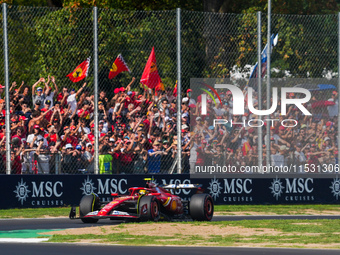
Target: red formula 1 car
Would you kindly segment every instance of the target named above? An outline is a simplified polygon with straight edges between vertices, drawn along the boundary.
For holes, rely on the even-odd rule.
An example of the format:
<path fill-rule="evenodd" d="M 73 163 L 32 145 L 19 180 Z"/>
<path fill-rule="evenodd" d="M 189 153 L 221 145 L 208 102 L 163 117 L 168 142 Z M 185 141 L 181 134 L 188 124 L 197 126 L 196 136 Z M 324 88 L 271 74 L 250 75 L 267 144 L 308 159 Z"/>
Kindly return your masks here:
<path fill-rule="evenodd" d="M 113 220 L 117 220 L 125 219 L 145 221 L 171 220 L 176 219 L 191 219 L 199 221 L 209 221 L 213 218 L 214 207 L 213 200 L 210 195 L 203 193 L 201 185 L 195 184 L 186 184 L 158 186 L 151 182 L 147 182 L 145 187 L 133 187 L 129 189 L 130 194 L 120 196 L 117 194 L 112 194 L 113 198 L 112 202 L 101 202 L 99 197 L 95 194 L 82 196 L 79 206 L 79 213 L 80 217 L 76 217 L 76 207 L 72 207 L 69 217 L 72 219 L 80 219 L 85 223 L 95 223 L 100 219 L 109 218 Z M 197 189 L 197 193 L 191 196 L 190 201 L 184 200 L 170 192 L 171 189 Z"/>

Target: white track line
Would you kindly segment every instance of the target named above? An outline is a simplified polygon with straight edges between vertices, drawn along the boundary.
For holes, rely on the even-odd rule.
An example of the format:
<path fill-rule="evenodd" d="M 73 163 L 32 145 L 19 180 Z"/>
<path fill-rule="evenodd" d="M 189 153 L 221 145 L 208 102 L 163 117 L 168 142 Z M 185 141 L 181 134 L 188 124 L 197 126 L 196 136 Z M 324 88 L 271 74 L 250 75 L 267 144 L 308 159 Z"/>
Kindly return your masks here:
<path fill-rule="evenodd" d="M 50 239 L 48 238 L 0 238 L 0 243 L 39 243 L 44 241 L 48 241 Z"/>

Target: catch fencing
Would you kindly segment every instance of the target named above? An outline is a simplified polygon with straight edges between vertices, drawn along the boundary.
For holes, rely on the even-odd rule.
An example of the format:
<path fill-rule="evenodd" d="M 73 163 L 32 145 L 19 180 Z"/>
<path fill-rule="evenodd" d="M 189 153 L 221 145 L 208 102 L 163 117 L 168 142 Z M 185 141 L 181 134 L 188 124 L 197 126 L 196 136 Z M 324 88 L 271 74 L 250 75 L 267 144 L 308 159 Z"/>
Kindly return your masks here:
<path fill-rule="evenodd" d="M 32 85 L 42 77 L 53 76 L 59 92 L 72 90 L 79 91 L 84 82 L 88 83 L 78 97 L 78 103 L 89 99 L 94 109 L 85 125 L 91 131 L 92 123 L 97 141 L 89 152 L 94 159 L 86 164 L 95 164 L 91 170 L 71 163 L 63 170 L 68 159 L 66 145 L 67 136 L 65 127 L 81 130 L 79 120 L 65 115 L 59 126 L 53 123 L 61 142 L 57 148 L 58 154 L 50 150 L 55 144 L 49 144 L 40 152 L 60 156 L 58 169 L 47 173 L 100 173 L 100 149 L 106 142 L 104 136 L 115 139 L 112 144 L 108 143 L 112 151 L 118 148 L 112 158 L 112 173 L 189 173 L 191 157 L 196 151 L 191 148 L 195 146 L 193 128 L 184 115 L 199 106 L 189 99 L 190 78 L 227 78 L 241 89 L 250 86 L 249 79 L 253 68 L 259 57 L 258 48 L 264 49 L 267 43 L 268 17 L 262 13 L 231 14 L 195 12 L 183 10 L 155 11 L 130 11 L 94 8 L 57 8 L 9 6 L 4 3 L 1 7 L 0 56 L 8 55 L 8 69 L 5 60 L 0 62 L 0 81 L 5 82 L 7 95 L 6 105 L 12 109 L 11 122 L 6 134 L 12 137 L 21 124 L 20 118 L 23 112 L 20 101 L 26 85 L 28 90 L 28 106 L 33 112 Z M 318 15 L 308 16 L 271 14 L 271 34 L 279 36 L 270 56 L 270 75 L 263 73 L 260 100 L 263 110 L 267 107 L 268 78 L 286 79 L 293 78 L 304 78 L 304 83 L 315 85 L 326 84 L 335 86 L 324 90 L 312 93 L 314 102 L 333 100 L 334 104 L 315 104 L 313 108 L 313 118 L 305 121 L 307 130 L 314 129 L 309 146 L 318 145 L 318 151 L 328 155 L 316 162 L 321 164 L 323 159 L 330 163 L 337 162 L 339 143 L 327 133 L 338 133 L 338 114 L 329 113 L 329 106 L 337 108 L 338 95 L 332 96 L 334 91 L 339 91 L 338 81 L 339 59 L 339 15 Z M 234 149 L 232 157 L 249 165 L 258 165 L 279 151 L 279 146 L 273 150 L 253 148 L 259 139 L 265 145 L 266 130 L 262 129 L 262 138 L 249 141 L 250 155 L 242 151 L 243 142 Z M 165 92 L 158 92 L 157 96 L 140 86 L 139 82 L 153 46 L 157 61 L 157 69 L 165 87 Z M 115 97 L 115 89 L 126 87 L 134 79 L 131 88 L 136 97 L 142 94 L 151 103 L 131 107 Z M 90 57 L 89 75 L 81 82 L 73 83 L 66 77 L 78 65 Z M 280 133 L 278 126 L 274 133 L 285 141 L 277 144 L 289 147 L 291 161 L 296 163 L 295 144 L 291 143 L 304 127 L 299 126 L 294 135 Z M 122 55 L 131 72 L 124 72 L 112 79 L 107 76 L 118 54 Z M 70 132 L 78 141 L 72 145 L 72 154 L 79 156 L 85 154 L 88 142 L 80 133 Z M 156 170 L 151 172 L 149 151 L 156 142 L 160 143 L 159 150 L 167 152 L 157 158 Z M 4 160 L 10 157 L 4 145 L 10 143 L 12 152 L 16 153 L 21 147 L 10 139 L 6 144 L 3 139 L 0 153 Z M 208 138 L 208 154 L 215 154 L 215 146 L 221 141 Z M 228 130 L 229 136 L 225 140 L 227 144 L 220 144 L 225 152 L 233 139 L 233 130 Z M 49 136 L 49 120 L 38 124 L 44 129 L 40 135 Z M 2 164 L 8 174 L 13 173 L 13 160 Z M 22 125 L 27 128 L 26 136 L 34 132 L 27 119 Z M 157 128 L 149 132 L 147 123 L 151 118 Z M 122 114 L 123 131 L 115 117 Z M 25 153 L 20 152 L 17 159 L 24 164 Z M 162 98 L 167 98 L 167 106 L 162 107 Z M 137 108 L 137 113 L 131 117 L 127 114 Z M 176 97 L 174 93 L 176 81 L 179 92 Z M 309 160 L 305 151 L 303 163 Z M 207 124 L 207 131 L 212 125 L 211 119 Z M 104 106 L 94 107 L 102 100 Z M 76 147 L 77 143 L 81 145 L 80 153 Z M 171 106 L 172 100 L 177 98 L 175 105 Z M 231 156 L 225 153 L 224 161 Z M 319 139 L 332 141 L 320 143 Z M 258 91 L 258 83 L 252 86 Z M 100 120 L 106 122 L 101 128 Z M 56 87 L 50 82 L 53 92 Z M 320 130 L 312 125 L 321 125 Z M 57 102 L 57 92 L 53 98 Z M 5 122 L 4 113 L 1 122 Z M 175 112 L 168 112 L 172 107 Z M 17 91 L 23 81 L 24 85 Z M 5 42 L 7 33 L 7 49 Z M 150 104 L 157 106 L 149 108 Z M 104 96 L 100 99 L 101 91 Z"/>

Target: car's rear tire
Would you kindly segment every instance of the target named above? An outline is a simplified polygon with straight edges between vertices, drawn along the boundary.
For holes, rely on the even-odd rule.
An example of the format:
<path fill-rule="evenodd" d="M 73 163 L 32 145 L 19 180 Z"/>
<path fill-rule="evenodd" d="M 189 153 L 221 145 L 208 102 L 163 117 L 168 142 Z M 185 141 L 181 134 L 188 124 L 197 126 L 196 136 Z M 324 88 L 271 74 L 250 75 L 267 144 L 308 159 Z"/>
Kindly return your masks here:
<path fill-rule="evenodd" d="M 202 221 L 209 221 L 212 219 L 214 210 L 214 206 L 213 201 L 210 195 L 206 194 L 196 194 L 191 197 L 191 199 L 189 205 L 190 216 L 191 216 L 193 220 Z"/>
<path fill-rule="evenodd" d="M 158 221 L 160 217 L 160 210 L 159 203 L 156 197 L 154 196 L 144 196 L 140 198 L 138 208 L 139 213 L 141 222 L 142 221 Z"/>
<path fill-rule="evenodd" d="M 98 219 L 88 218 L 81 218 L 83 217 L 89 213 L 100 209 L 100 201 L 98 196 L 94 194 L 90 194 L 92 195 L 87 195 L 83 196 L 80 202 L 79 207 L 80 216 L 83 223 L 95 223 L 99 220 Z"/>

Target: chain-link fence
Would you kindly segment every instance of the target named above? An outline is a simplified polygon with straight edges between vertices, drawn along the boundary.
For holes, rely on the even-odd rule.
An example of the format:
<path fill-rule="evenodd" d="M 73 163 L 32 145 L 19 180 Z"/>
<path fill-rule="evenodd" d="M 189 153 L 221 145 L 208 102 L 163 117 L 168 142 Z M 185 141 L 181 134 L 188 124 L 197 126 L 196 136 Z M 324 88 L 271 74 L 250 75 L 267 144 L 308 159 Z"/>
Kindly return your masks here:
<path fill-rule="evenodd" d="M 34 173 L 31 164 L 27 169 L 27 150 L 41 150 L 40 157 L 49 150 L 51 161 L 57 151 L 59 165 L 50 162 L 51 169 L 40 173 L 94 173 L 94 123 L 94 119 L 98 114 L 99 156 L 99 173 L 188 173 L 193 160 L 198 154 L 196 149 L 202 147 L 202 141 L 196 141 L 198 121 L 192 123 L 192 113 L 202 106 L 194 91 L 190 91 L 190 78 L 229 78 L 231 83 L 243 89 L 249 86 L 258 91 L 257 84 L 248 81 L 257 58 L 258 25 L 257 14 L 227 14 L 180 11 L 181 57 L 181 110 L 177 110 L 176 81 L 178 77 L 177 64 L 178 43 L 176 21 L 180 12 L 174 11 L 127 11 L 98 9 L 98 31 L 94 30 L 93 9 L 55 8 L 43 8 L 15 6 L 7 6 L 7 15 L 11 119 L 11 144 L 14 152 L 12 161 L 20 162 L 22 170 L 14 173 Z M 309 108 L 314 117 L 300 118 L 298 128 L 294 131 L 284 130 L 278 125 L 273 130 L 277 147 L 272 148 L 271 157 L 280 152 L 280 146 L 288 146 L 293 160 L 296 147 L 295 141 L 306 125 L 309 134 L 315 134 L 314 143 L 309 142 L 309 146 L 317 144 L 320 152 L 325 151 L 334 158 L 337 146 L 335 137 L 331 137 L 328 133 L 337 133 L 337 97 L 333 91 L 338 91 L 337 81 L 326 79 L 336 77 L 338 70 L 338 15 L 306 16 L 273 14 L 271 25 L 273 35 L 278 34 L 278 40 L 271 57 L 271 78 L 325 78 L 326 80 L 308 80 L 301 82 L 313 93 Z M 262 139 L 257 138 L 257 128 L 247 127 L 239 134 L 240 138 L 238 148 L 230 148 L 236 128 L 211 129 L 214 120 L 233 113 L 233 102 L 226 93 L 222 93 L 220 105 L 211 105 L 212 116 L 202 123 L 206 130 L 202 129 L 207 148 L 202 151 L 209 156 L 216 153 L 217 147 L 221 145 L 224 161 L 236 159 L 248 165 L 259 165 L 258 154 L 263 155 L 263 165 L 266 159 L 265 141 L 266 129 L 262 130 Z M 164 92 L 161 88 L 149 89 L 139 83 L 151 51 L 154 46 L 158 72 L 164 85 Z M 89 74 L 84 80 L 74 83 L 66 76 L 90 56 Z M 109 73 L 116 58 L 120 53 L 131 72 L 123 72 L 109 80 Z M 98 37 L 98 95 L 94 95 L 94 32 Z M 4 102 L 0 104 L 2 130 L 0 134 L 2 162 L 1 172 L 5 173 Z M 261 21 L 262 50 L 267 43 L 267 17 L 262 14 Z M 265 110 L 267 104 L 266 79 L 262 79 L 262 95 L 255 95 Z M 178 159 L 177 140 L 181 141 L 182 169 L 178 170 L 176 164 Z M 0 55 L 4 55 L 3 25 L 0 29 Z M 4 81 L 4 62 L 0 60 L 0 80 Z M 95 96 L 98 96 L 98 113 L 94 112 Z M 216 136 L 210 138 L 208 130 L 216 130 Z M 181 140 L 176 137 L 178 127 L 182 134 Z M 263 149 L 257 148 L 258 140 L 262 141 Z M 181 128 L 177 126 L 177 118 L 181 118 Z M 304 153 L 306 163 L 310 154 Z M 332 86 L 316 87 L 321 84 L 328 84 Z M 290 114 L 294 117 L 294 108 Z M 303 147 L 308 144 L 301 141 Z"/>

